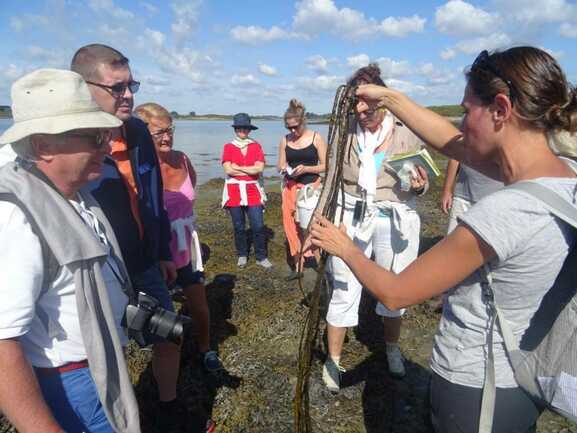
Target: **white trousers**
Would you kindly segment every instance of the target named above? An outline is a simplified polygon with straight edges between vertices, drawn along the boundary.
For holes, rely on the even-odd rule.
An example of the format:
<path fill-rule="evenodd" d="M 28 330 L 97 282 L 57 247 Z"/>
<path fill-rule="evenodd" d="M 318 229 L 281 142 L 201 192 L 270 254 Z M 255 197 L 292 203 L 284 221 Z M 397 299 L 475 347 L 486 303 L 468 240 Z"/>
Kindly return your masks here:
<path fill-rule="evenodd" d="M 354 242 L 364 253 L 369 258 L 374 251 L 376 263 L 388 270 L 400 272 L 414 260 L 418 254 L 420 226 L 420 218 L 415 210 L 409 210 L 404 217 L 402 237 L 394 228 L 392 217 L 378 216 L 375 220 L 373 233 L 369 240 L 365 242 L 355 237 Z M 330 264 L 333 274 L 330 279 L 332 286 L 332 295 L 329 305 L 326 319 L 329 324 L 336 327 L 352 327 L 358 325 L 358 313 L 362 291 L 362 286 L 342 260 L 336 257 L 330 257 Z M 379 303 L 376 308 L 377 314 L 387 317 L 401 317 L 405 309 L 392 311 Z M 345 214 L 345 225 L 347 219 Z"/>

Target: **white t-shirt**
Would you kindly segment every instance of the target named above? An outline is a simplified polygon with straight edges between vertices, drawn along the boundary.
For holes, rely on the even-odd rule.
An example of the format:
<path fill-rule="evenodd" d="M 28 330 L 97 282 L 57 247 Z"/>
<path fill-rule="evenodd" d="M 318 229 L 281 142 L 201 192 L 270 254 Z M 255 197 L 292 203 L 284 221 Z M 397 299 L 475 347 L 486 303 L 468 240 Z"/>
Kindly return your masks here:
<path fill-rule="evenodd" d="M 4 165 L 9 162 L 11 162 L 15 160 L 17 156 L 15 152 L 13 150 L 11 146 L 12 145 L 6 144 L 8 145 L 1 146 L 0 149 L 0 167 Z"/>
<path fill-rule="evenodd" d="M 492 248 L 498 256 L 491 264 L 495 297 L 516 338 L 520 340 L 547 291 L 551 288 L 570 250 L 576 243 L 577 231 L 551 214 L 540 201 L 519 191 L 503 189 L 483 198 L 459 219 Z M 485 371 L 486 347 L 489 319 L 487 307 L 482 298 L 481 279 L 479 272 L 475 272 L 446 294 L 443 309 L 443 314 L 435 340 L 431 362 L 432 370 L 452 383 L 479 388 L 483 386 Z M 509 388 L 518 386 L 504 348 L 498 328 L 494 332 L 494 346 L 496 381 L 498 387 Z M 535 181 L 554 190 L 575 205 L 577 198 L 577 180 L 565 178 L 540 178 Z"/>
<path fill-rule="evenodd" d="M 72 266 L 63 266 L 49 288 L 41 296 L 44 273 L 42 251 L 39 239 L 33 232 L 23 212 L 13 203 L 0 201 L 0 271 L 3 280 L 0 287 L 0 339 L 5 339 L 18 337 L 27 358 L 32 365 L 38 367 L 55 367 L 74 361 L 83 360 L 87 357 L 79 325 L 73 274 L 75 270 Z M 118 330 L 122 344 L 126 344 L 127 340 L 125 332 L 120 325 L 127 303 L 127 298 L 113 273 L 104 266 L 102 270 L 108 289 L 113 312 L 118 324 Z M 71 201 L 78 210 L 80 205 Z"/>

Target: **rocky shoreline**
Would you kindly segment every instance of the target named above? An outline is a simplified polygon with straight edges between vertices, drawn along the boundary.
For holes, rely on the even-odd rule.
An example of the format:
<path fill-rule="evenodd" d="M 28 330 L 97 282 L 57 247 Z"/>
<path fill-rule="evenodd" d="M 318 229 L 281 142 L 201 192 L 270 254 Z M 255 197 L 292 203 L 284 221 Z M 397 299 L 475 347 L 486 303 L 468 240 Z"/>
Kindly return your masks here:
<path fill-rule="evenodd" d="M 212 337 L 227 371 L 216 378 L 202 372 L 192 343 L 186 343 L 183 349 L 179 396 L 188 406 L 190 413 L 207 412 L 216 420 L 218 433 L 289 433 L 293 431 L 292 401 L 294 396 L 299 338 L 307 307 L 297 282 L 286 283 L 283 278 L 288 273 L 284 260 L 284 236 L 282 232 L 278 183 L 269 182 L 267 186 L 269 198 L 265 219 L 269 232 L 269 255 L 275 267 L 268 272 L 255 265 L 253 258 L 244 270 L 237 270 L 229 216 L 219 207 L 223 180 L 216 179 L 199 186 L 196 205 L 201 239 L 211 247 L 211 258 L 207 265 L 208 296 L 211 313 Z M 381 324 L 374 313 L 374 300 L 367 295 L 362 298 L 360 326 L 349 332 L 342 360 L 347 371 L 343 380 L 344 387 L 339 394 L 332 394 L 323 386 L 320 374 L 323 358 L 324 346 L 321 340 L 316 352 L 311 380 L 311 411 L 314 433 L 432 433 L 428 420 L 428 364 L 433 338 L 440 315 L 430 301 L 409 309 L 405 317 L 401 340 L 402 351 L 407 360 L 407 376 L 401 380 L 392 379 L 387 372 Z M 156 393 L 150 367 L 150 353 L 131 345 L 129 352 L 129 365 L 141 408 L 143 433 L 160 433 L 154 426 Z M 438 179 L 426 196 L 419 200 L 419 210 L 422 220 L 421 249 L 426 250 L 440 239 L 445 232 L 446 217 L 438 207 L 442 179 Z M 577 433 L 577 426 L 547 412 L 540 419 L 537 433 Z M 311 289 L 315 275 L 313 270 L 307 270 L 304 283 L 305 291 Z M 181 431 L 195 433 L 190 429 L 189 418 L 184 414 Z M 0 429 L 0 433 L 12 431 L 5 423 Z"/>

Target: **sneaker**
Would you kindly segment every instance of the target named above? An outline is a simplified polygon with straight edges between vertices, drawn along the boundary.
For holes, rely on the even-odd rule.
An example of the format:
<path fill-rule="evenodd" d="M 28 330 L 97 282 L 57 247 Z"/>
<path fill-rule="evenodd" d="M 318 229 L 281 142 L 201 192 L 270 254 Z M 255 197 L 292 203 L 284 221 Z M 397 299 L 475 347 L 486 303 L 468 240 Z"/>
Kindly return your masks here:
<path fill-rule="evenodd" d="M 269 258 L 266 258 L 262 260 L 258 260 L 256 263 L 266 269 L 269 269 L 273 267 L 272 263 L 267 259 Z"/>
<path fill-rule="evenodd" d="M 340 389 L 340 377 L 341 373 L 345 372 L 345 369 L 340 366 L 334 362 L 332 358 L 329 356 L 323 365 L 322 378 L 329 391 L 334 392 L 338 392 Z"/>
<path fill-rule="evenodd" d="M 386 354 L 389 371 L 390 375 L 396 378 L 400 378 L 404 377 L 406 373 L 404 363 L 404 359 L 401 353 L 398 345 L 392 345 L 386 344 Z"/>
<path fill-rule="evenodd" d="M 223 369 L 223 366 L 216 352 L 211 350 L 204 353 L 203 358 L 203 364 L 205 369 L 209 372 L 215 372 Z"/>
<path fill-rule="evenodd" d="M 245 256 L 240 256 L 238 257 L 237 266 L 240 268 L 244 268 L 247 264 L 247 257 Z"/>

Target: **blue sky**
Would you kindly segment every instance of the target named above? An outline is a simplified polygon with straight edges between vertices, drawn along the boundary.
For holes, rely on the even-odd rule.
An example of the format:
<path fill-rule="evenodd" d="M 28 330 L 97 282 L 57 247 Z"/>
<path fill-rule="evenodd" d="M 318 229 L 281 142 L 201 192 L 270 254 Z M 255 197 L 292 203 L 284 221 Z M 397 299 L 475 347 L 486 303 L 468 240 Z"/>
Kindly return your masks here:
<path fill-rule="evenodd" d="M 113 46 L 130 58 L 133 76 L 143 84 L 136 103 L 155 101 L 181 113 L 232 113 L 244 111 L 254 114 L 282 114 L 291 98 L 296 97 L 304 102 L 308 111 L 323 113 L 330 112 L 335 89 L 356 69 L 372 61 L 378 62 L 388 85 L 403 90 L 424 105 L 459 104 L 464 87 L 463 70 L 482 49 L 496 49 L 522 44 L 531 44 L 545 49 L 558 59 L 571 82 L 577 83 L 577 2 L 565 0 L 415 1 L 267 0 L 165 0 L 85 0 L 0 0 L 0 105 L 9 104 L 9 85 L 21 75 L 40 67 L 67 68 L 74 52 L 82 45 L 97 42 Z"/>

